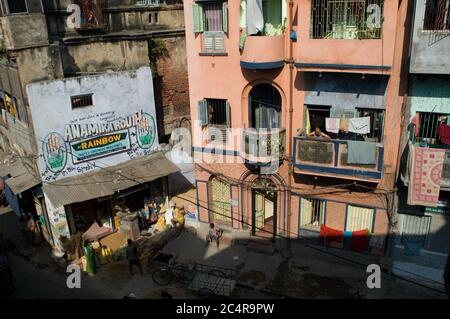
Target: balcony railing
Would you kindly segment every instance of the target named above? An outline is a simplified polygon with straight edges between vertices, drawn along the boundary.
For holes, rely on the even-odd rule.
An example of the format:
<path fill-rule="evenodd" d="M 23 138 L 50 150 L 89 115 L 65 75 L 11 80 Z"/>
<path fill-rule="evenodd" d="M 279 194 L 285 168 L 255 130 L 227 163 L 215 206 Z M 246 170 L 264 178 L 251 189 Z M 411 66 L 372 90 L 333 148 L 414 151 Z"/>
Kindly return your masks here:
<path fill-rule="evenodd" d="M 253 128 L 244 129 L 243 140 L 243 150 L 241 150 L 241 155 L 247 163 L 256 164 L 266 164 L 284 160 L 285 140 L 286 133 L 285 129 L 267 129 L 257 130 Z"/>
<path fill-rule="evenodd" d="M 423 31 L 444 32 L 450 32 L 450 0 L 425 0 L 425 11 L 423 23 Z"/>
<path fill-rule="evenodd" d="M 379 39 L 381 36 L 381 30 L 383 7 L 383 0 L 312 0 L 311 25 L 311 38 L 316 39 Z"/>
<path fill-rule="evenodd" d="M 376 144 L 376 151 L 375 164 L 350 164 L 347 162 L 348 156 L 348 145 L 346 140 L 320 140 L 304 137 L 294 137 L 294 165 L 297 169 L 298 173 L 310 175 L 321 175 L 337 177 L 348 179 L 381 180 L 382 174 L 384 147 L 380 144 Z"/>

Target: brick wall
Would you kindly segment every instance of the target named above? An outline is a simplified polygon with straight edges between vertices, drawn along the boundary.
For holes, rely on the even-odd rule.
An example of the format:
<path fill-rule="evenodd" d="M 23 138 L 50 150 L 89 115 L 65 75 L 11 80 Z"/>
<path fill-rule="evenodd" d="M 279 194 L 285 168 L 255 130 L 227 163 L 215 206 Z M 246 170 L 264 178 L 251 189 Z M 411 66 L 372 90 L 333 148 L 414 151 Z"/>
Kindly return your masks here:
<path fill-rule="evenodd" d="M 157 108 L 159 108 L 159 118 L 165 127 L 160 127 L 160 131 L 161 135 L 165 135 L 170 134 L 173 128 L 177 126 L 183 117 L 190 118 L 189 90 L 188 81 L 186 53 L 185 38 L 181 36 L 163 38 L 166 50 L 167 51 L 156 59 L 156 72 L 157 74 L 155 84 L 157 88 Z"/>

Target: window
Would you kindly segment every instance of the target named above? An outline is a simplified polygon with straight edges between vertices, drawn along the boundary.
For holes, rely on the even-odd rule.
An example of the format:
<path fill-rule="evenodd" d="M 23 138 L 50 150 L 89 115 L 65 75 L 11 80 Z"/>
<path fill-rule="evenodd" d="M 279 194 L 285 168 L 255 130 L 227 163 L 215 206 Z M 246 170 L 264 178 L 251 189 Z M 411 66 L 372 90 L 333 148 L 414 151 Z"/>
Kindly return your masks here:
<path fill-rule="evenodd" d="M 425 11 L 423 25 L 423 30 L 428 31 L 450 31 L 450 0 L 426 0 L 425 7 Z"/>
<path fill-rule="evenodd" d="M 312 105 L 308 105 L 305 110 L 306 114 L 304 124 L 305 122 L 305 130 L 308 130 L 307 126 L 309 125 L 310 127 L 310 131 L 313 132 L 316 128 L 320 128 L 322 132 L 326 132 L 326 118 L 330 118 L 330 106 Z"/>
<path fill-rule="evenodd" d="M 193 21 L 193 31 L 196 33 L 203 33 L 203 44 L 202 49 L 204 53 L 213 52 L 225 52 L 225 32 L 227 32 L 227 2 L 212 2 L 201 4 L 194 3 L 192 6 Z"/>
<path fill-rule="evenodd" d="M 152 13 L 150 13 L 149 16 L 149 23 L 152 24 L 158 24 L 159 22 L 159 20 L 158 13 L 156 12 Z"/>
<path fill-rule="evenodd" d="M 438 113 L 424 112 L 419 112 L 419 123 L 418 137 L 417 135 L 414 142 L 425 142 L 428 144 L 439 144 L 438 128 L 440 124 L 446 124 L 448 120 L 449 114 Z"/>
<path fill-rule="evenodd" d="M 383 6 L 383 0 L 313 0 L 312 4 L 311 23 L 311 38 L 318 39 L 377 39 L 381 37 L 381 30 Z"/>
<path fill-rule="evenodd" d="M 256 129 L 277 129 L 281 127 L 282 99 L 278 90 L 273 86 L 269 84 L 259 84 L 252 88 L 249 95 L 250 111 L 250 126 Z"/>
<path fill-rule="evenodd" d="M 245 0 L 240 0 L 239 17 L 239 25 L 247 36 L 281 36 L 284 32 L 287 21 L 287 5 L 285 0 L 262 0 L 262 6 L 259 6 L 255 1 L 250 2 Z M 251 15 L 247 15 L 247 11 L 251 12 Z"/>
<path fill-rule="evenodd" d="M 384 118 L 384 110 L 376 109 L 358 109 L 359 117 L 370 117 L 370 133 L 366 135 L 367 141 L 381 143 L 383 138 Z"/>
<path fill-rule="evenodd" d="M 325 224 L 325 220 L 326 202 L 322 200 L 314 199 L 309 199 L 301 198 L 301 217 L 300 226 L 313 226 L 317 227 L 323 224 Z"/>
<path fill-rule="evenodd" d="M 345 231 L 358 231 L 367 229 L 372 232 L 373 231 L 374 217 L 374 209 L 361 207 L 357 206 L 348 205 L 347 207 L 346 226 Z"/>
<path fill-rule="evenodd" d="M 402 225 L 401 240 L 402 244 L 406 245 L 410 244 L 419 244 L 421 248 L 425 246 L 426 240 L 429 230 L 431 218 L 430 216 L 422 216 L 406 215 L 402 215 L 403 219 L 402 220 Z"/>
<path fill-rule="evenodd" d="M 75 96 L 71 97 L 71 101 L 72 109 L 74 109 L 86 107 L 93 106 L 92 94 L 87 94 L 89 95 L 85 95 Z"/>
<path fill-rule="evenodd" d="M 24 13 L 28 13 L 26 1 L 24 0 L 6 0 L 7 10 L 8 13 L 11 14 Z"/>
<path fill-rule="evenodd" d="M 103 9 L 101 0 L 75 0 L 74 3 L 78 4 L 81 10 L 81 29 L 99 29 L 104 27 L 104 24 L 102 10 Z"/>
<path fill-rule="evenodd" d="M 230 106 L 227 100 L 221 99 L 206 99 L 199 102 L 199 118 L 203 126 L 208 125 L 208 141 L 217 141 L 222 143 L 226 143 L 227 133 L 226 128 L 231 127 L 230 118 Z"/>

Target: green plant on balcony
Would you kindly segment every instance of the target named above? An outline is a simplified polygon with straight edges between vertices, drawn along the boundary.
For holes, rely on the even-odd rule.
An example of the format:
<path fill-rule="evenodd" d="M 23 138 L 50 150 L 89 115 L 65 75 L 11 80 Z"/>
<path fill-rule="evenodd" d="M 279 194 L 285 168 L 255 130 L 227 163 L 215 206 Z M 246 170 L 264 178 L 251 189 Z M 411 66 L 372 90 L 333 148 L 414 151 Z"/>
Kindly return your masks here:
<path fill-rule="evenodd" d="M 278 148 L 278 154 L 281 160 L 283 159 L 284 151 L 284 146 L 281 142 L 279 138 L 273 138 L 269 136 L 267 139 L 263 139 L 261 145 L 267 152 L 267 156 L 271 156 L 276 154 L 273 154 L 272 150 L 277 150 Z"/>

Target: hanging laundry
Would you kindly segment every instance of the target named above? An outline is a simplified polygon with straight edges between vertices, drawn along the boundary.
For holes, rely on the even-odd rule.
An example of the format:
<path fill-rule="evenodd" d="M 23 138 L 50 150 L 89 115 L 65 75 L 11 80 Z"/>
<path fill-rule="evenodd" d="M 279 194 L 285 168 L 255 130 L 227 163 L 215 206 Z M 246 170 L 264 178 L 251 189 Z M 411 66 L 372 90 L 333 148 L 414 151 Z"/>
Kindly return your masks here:
<path fill-rule="evenodd" d="M 326 130 L 327 132 L 338 133 L 340 128 L 340 119 L 338 118 L 326 118 Z"/>
<path fill-rule="evenodd" d="M 363 141 L 352 141 L 347 141 L 348 148 L 348 152 L 347 163 L 350 164 L 358 164 L 371 165 L 376 164 L 376 143 L 367 142 Z"/>
<path fill-rule="evenodd" d="M 366 134 L 370 133 L 370 117 L 357 117 L 355 118 L 350 118 L 349 121 L 349 131 L 355 133 L 362 134 Z"/>
<path fill-rule="evenodd" d="M 438 128 L 438 133 L 440 137 L 441 142 L 447 145 L 450 145 L 450 125 L 440 124 Z"/>
<path fill-rule="evenodd" d="M 420 255 L 420 253 L 423 243 L 423 239 L 421 236 L 407 235 L 406 236 L 402 236 L 402 242 L 404 246 L 404 254 L 407 256 L 416 256 Z"/>
<path fill-rule="evenodd" d="M 416 138 L 419 134 L 420 128 L 420 113 L 416 113 L 416 114 L 413 118 L 411 122 L 411 123 L 414 127 L 414 135 Z"/>
<path fill-rule="evenodd" d="M 330 246 L 331 242 L 336 242 L 340 243 L 343 241 L 344 233 L 343 231 L 336 230 L 328 227 L 324 225 L 320 225 L 320 238 L 325 241 L 324 242 L 326 247 Z"/>
<path fill-rule="evenodd" d="M 311 125 L 310 120 L 309 111 L 306 107 L 305 118 L 306 116 L 305 121 L 305 133 L 307 134 L 311 133 Z"/>
<path fill-rule="evenodd" d="M 446 149 L 415 147 L 410 141 L 409 145 L 410 159 L 409 167 L 410 171 L 407 205 L 417 205 L 435 207 L 438 205 L 442 173 Z"/>
<path fill-rule="evenodd" d="M 340 121 L 340 130 L 344 132 L 349 132 L 349 119 L 347 118 L 341 118 Z"/>
<path fill-rule="evenodd" d="M 248 35 L 255 35 L 263 32 L 264 26 L 263 5 L 262 0 L 247 0 L 246 17 L 246 27 Z"/>
<path fill-rule="evenodd" d="M 351 250 L 354 251 L 364 251 L 368 250 L 369 247 L 368 230 L 361 230 L 359 231 L 353 231 L 352 233 Z"/>

